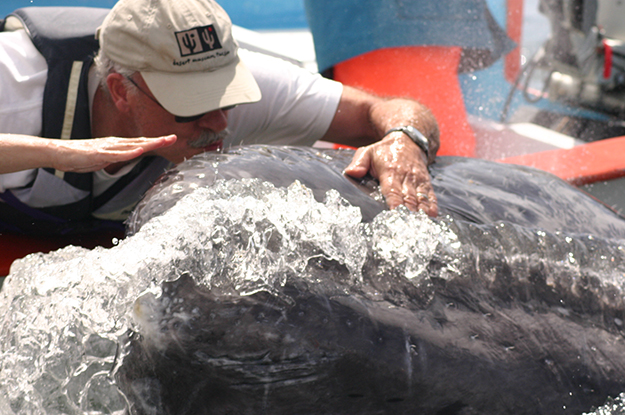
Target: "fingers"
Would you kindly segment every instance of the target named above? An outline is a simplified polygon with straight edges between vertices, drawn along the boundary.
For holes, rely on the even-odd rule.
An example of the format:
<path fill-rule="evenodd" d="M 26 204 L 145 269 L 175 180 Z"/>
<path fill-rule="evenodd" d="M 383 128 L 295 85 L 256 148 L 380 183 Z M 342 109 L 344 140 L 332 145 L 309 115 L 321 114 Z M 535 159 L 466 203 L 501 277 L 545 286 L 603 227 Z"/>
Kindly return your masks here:
<path fill-rule="evenodd" d="M 130 161 L 146 153 L 162 147 L 172 145 L 177 139 L 176 134 L 153 138 L 131 138 L 109 137 L 96 139 L 60 141 L 56 143 L 60 151 L 54 155 L 57 161 L 54 167 L 61 171 L 82 173 L 100 170 L 112 164 Z"/>
<path fill-rule="evenodd" d="M 356 152 L 350 164 L 345 168 L 344 173 L 355 178 L 360 178 L 364 177 L 371 168 L 371 156 L 370 151 L 367 151 L 369 147 L 360 147 Z"/>
<path fill-rule="evenodd" d="M 401 205 L 405 205 L 410 211 L 423 211 L 430 216 L 434 217 L 438 215 L 438 210 L 437 199 L 431 185 L 429 175 L 425 176 L 417 174 L 408 174 L 402 175 L 392 171 L 385 171 L 384 175 L 380 179 L 380 189 L 390 209 L 393 209 Z"/>
<path fill-rule="evenodd" d="M 176 142 L 176 134 L 167 136 L 152 138 L 124 138 L 112 137 L 100 139 L 103 140 L 99 145 L 99 149 L 103 154 L 120 155 L 127 153 L 134 153 L 140 149 L 140 153 L 152 151 L 159 148 L 171 145 Z"/>
<path fill-rule="evenodd" d="M 438 216 L 438 208 L 436 196 L 432 187 L 431 180 L 426 163 L 419 149 L 404 146 L 400 148 L 388 143 L 380 142 L 367 147 L 361 148 L 345 171 L 345 173 L 355 177 L 362 177 L 368 172 L 380 181 L 380 190 L 391 210 L 403 204 L 411 211 L 422 210 L 431 217 Z"/>
<path fill-rule="evenodd" d="M 145 153 L 151 152 L 160 148 L 169 146 L 175 143 L 177 139 L 176 134 L 167 136 L 152 138 L 120 139 L 121 141 L 112 147 L 106 150 L 106 154 L 108 162 L 119 162 L 128 161 L 138 157 Z"/>
<path fill-rule="evenodd" d="M 438 214 L 438 210 L 437 199 L 434 192 L 430 187 L 428 191 L 423 188 L 426 186 L 420 186 L 416 189 L 423 191 L 417 191 L 416 196 L 416 202 L 413 206 L 407 205 L 410 210 L 417 211 L 423 210 L 428 216 L 432 217 L 436 217 Z"/>
<path fill-rule="evenodd" d="M 437 199 L 432 187 L 429 174 L 422 175 L 418 174 L 408 174 L 403 179 L 402 191 L 403 203 L 409 210 L 416 211 L 422 210 L 432 217 L 438 216 Z"/>

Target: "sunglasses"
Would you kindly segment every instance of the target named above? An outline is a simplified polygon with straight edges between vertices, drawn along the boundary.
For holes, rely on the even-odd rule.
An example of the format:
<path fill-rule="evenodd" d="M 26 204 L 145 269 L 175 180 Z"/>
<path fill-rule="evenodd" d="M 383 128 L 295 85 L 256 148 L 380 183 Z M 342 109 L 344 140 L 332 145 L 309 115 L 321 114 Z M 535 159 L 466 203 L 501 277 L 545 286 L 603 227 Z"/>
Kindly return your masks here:
<path fill-rule="evenodd" d="M 179 116 L 175 115 L 175 122 L 180 123 L 186 123 L 193 122 L 200 119 L 208 113 L 203 113 L 198 115 L 190 116 Z M 134 85 L 137 89 L 154 102 L 166 111 L 167 111 L 156 99 L 141 88 L 134 80 L 127 76 L 124 76 L 130 83 Z M 236 105 L 229 106 L 220 108 L 220 110 L 224 111 L 228 111 L 236 107 Z"/>

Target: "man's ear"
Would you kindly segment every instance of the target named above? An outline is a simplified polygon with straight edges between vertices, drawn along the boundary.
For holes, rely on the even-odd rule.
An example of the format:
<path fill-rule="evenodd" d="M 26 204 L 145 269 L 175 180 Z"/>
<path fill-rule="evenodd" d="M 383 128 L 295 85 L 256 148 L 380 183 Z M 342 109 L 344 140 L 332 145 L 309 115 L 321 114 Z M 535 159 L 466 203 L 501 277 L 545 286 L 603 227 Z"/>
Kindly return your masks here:
<path fill-rule="evenodd" d="M 107 76 L 106 80 L 109 92 L 112 102 L 115 106 L 120 112 L 128 112 L 130 109 L 130 105 L 128 101 L 128 89 L 125 82 L 124 76 L 118 73 L 112 73 Z"/>

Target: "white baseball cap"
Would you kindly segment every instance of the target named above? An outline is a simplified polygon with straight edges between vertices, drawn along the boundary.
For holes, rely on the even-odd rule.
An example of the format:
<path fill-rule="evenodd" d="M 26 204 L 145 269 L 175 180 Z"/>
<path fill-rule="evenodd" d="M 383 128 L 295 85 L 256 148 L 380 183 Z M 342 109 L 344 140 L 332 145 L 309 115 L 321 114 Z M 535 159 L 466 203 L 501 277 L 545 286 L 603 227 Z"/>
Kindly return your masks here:
<path fill-rule="evenodd" d="M 237 52 L 238 45 L 232 36 L 230 18 L 218 4 L 211 0 L 119 0 L 104 21 L 97 34 L 102 52 L 111 60 L 129 69 L 140 72 L 150 90 L 162 106 L 172 114 L 185 117 L 197 115 L 225 107 L 259 101 L 261 97 L 260 90 L 250 71 L 240 60 Z"/>

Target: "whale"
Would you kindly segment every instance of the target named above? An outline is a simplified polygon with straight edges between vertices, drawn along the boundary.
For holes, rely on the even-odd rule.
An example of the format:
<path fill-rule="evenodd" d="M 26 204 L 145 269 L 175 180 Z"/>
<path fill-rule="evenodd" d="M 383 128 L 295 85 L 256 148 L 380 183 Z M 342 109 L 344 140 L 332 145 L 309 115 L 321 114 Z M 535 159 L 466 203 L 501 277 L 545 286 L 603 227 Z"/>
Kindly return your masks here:
<path fill-rule="evenodd" d="M 276 146 L 246 146 L 195 156 L 167 172 L 142 198 L 127 222 L 128 236 L 109 249 L 68 247 L 48 254 L 38 254 L 16 261 L 0 293 L 0 412 L 8 414 L 324 414 L 582 414 L 604 407 L 602 414 L 620 412 L 612 406 L 625 390 L 625 295 L 625 220 L 611 208 L 552 175 L 534 169 L 460 157 L 439 157 L 429 169 L 441 212 L 436 218 L 401 207 L 388 211 L 374 178 L 353 179 L 342 173 L 355 153 L 350 150 Z"/>
<path fill-rule="evenodd" d="M 442 156 L 429 169 L 442 216 L 447 216 L 479 224 L 490 224 L 500 221 L 556 232 L 591 234 L 605 237 L 622 238 L 625 234 L 624 218 L 602 202 L 546 172 L 525 166 L 504 164 L 471 158 Z M 280 187 L 286 187 L 296 180 L 311 189 L 317 200 L 322 201 L 328 189 L 335 189 L 350 203 L 360 208 L 364 221 L 368 221 L 387 208 L 379 191 L 377 181 L 368 175 L 361 179 L 354 179 L 342 173 L 355 154 L 349 149 L 336 150 L 306 147 L 250 145 L 232 148 L 223 153 L 204 153 L 170 170 L 148 191 L 127 222 L 127 231 L 131 234 L 137 231 L 144 222 L 162 213 L 172 206 L 183 196 L 202 186 L 209 186 L 219 179 L 234 179 L 257 178 Z"/>
<path fill-rule="evenodd" d="M 132 331 L 124 341 L 124 361 L 115 376 L 131 402 L 133 414 L 383 414 L 579 414 L 601 405 L 625 390 L 625 357 L 623 283 L 625 220 L 610 208 L 550 174 L 528 168 L 472 159 L 442 156 L 429 168 L 440 209 L 439 221 L 456 236 L 456 253 L 438 252 L 428 258 L 419 278 L 407 278 L 401 261 L 367 252 L 360 280 L 354 281 L 346 264 L 326 255 L 311 257 L 302 271 L 285 276 L 281 284 L 246 294 L 201 285 L 197 265 L 166 278 L 161 295 L 141 298 L 135 309 L 144 316 L 144 332 Z M 381 216 L 398 215 L 407 221 L 400 227 L 410 229 L 410 219 L 419 215 L 400 208 L 400 213 L 387 211 L 374 179 L 353 180 L 342 173 L 354 152 L 291 147 L 250 146 L 218 154 L 204 154 L 174 169 L 150 190 L 129 221 L 129 233 L 137 233 L 152 217 L 161 215 L 190 193 L 229 180 L 260 180 L 282 188 L 296 181 L 309 189 L 320 202 L 331 188 L 337 190 L 348 204 L 360 207 L 363 222 L 375 227 Z M 420 247 L 412 241 L 407 253 L 418 257 Z M 241 229 L 227 229 L 240 236 Z"/>

